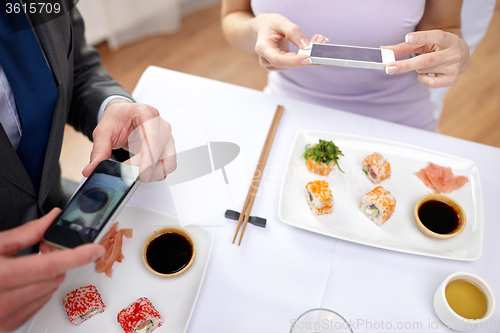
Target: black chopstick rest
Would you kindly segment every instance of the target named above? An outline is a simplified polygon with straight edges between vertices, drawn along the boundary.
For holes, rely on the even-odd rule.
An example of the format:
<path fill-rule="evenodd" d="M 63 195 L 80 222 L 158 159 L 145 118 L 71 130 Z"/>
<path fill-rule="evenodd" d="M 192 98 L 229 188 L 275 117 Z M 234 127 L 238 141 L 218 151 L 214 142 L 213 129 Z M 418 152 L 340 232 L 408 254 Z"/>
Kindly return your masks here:
<path fill-rule="evenodd" d="M 260 218 L 261 217 L 250 216 L 248 222 L 258 227 L 266 228 L 266 219 Z M 240 214 L 241 213 L 231 210 L 226 210 L 225 214 L 225 218 L 226 218 L 234 220 L 239 220 Z"/>

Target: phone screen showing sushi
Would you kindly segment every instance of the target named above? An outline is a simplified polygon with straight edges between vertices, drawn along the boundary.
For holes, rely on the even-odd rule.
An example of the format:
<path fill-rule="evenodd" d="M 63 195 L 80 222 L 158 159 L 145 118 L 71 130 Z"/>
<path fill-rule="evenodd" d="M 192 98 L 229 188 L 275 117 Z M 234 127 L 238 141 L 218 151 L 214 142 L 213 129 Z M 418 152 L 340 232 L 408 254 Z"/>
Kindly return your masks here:
<path fill-rule="evenodd" d="M 383 63 L 381 49 L 368 48 L 354 47 L 331 45 L 313 44 L 311 52 L 311 57 L 326 58 L 370 62 Z"/>
<path fill-rule="evenodd" d="M 44 240 L 57 246 L 68 248 L 72 248 L 87 243 L 91 243 L 94 241 L 137 181 L 138 171 L 136 167 L 121 163 L 110 161 L 104 161 L 99 164 L 91 175 L 74 195 L 67 205 L 46 232 L 44 236 Z"/>

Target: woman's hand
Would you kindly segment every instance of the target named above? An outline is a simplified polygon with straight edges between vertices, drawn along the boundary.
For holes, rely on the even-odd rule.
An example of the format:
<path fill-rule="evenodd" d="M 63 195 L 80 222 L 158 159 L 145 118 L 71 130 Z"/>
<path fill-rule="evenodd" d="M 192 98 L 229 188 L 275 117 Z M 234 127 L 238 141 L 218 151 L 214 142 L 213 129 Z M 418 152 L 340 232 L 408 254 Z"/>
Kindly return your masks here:
<path fill-rule="evenodd" d="M 469 50 L 468 46 L 464 40 L 455 34 L 439 30 L 433 30 L 429 31 L 420 31 L 407 34 L 405 38 L 405 43 L 383 47 L 393 50 L 396 58 L 415 53 L 420 54 L 413 58 L 394 62 L 387 64 L 386 69 L 387 74 L 395 74 L 414 70 L 419 74 L 418 79 L 421 83 L 430 88 L 448 87 L 453 85 L 457 82 L 459 75 L 466 70 L 469 60 Z M 432 73 L 434 76 L 427 75 Z"/>
<path fill-rule="evenodd" d="M 252 26 L 257 36 L 257 40 L 255 44 L 255 51 L 259 56 L 259 63 L 269 71 L 285 71 L 292 68 L 296 68 L 306 66 L 311 64 L 311 57 L 304 55 L 299 55 L 293 52 L 289 52 L 289 42 L 301 49 L 305 48 L 311 43 L 323 43 L 328 42 L 327 38 L 318 34 L 313 36 L 310 42 L 298 26 L 289 21 L 286 17 L 278 14 L 261 14 L 253 19 Z"/>

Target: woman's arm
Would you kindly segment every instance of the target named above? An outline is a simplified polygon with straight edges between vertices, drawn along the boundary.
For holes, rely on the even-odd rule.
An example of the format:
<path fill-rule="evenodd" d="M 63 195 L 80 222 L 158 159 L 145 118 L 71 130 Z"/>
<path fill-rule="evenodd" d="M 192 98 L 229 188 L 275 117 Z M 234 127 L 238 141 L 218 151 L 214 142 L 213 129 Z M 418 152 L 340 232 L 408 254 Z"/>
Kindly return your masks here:
<path fill-rule="evenodd" d="M 463 0 L 427 0 L 423 16 L 416 28 L 416 31 L 441 30 L 448 32 L 453 33 L 462 38 L 461 30 L 461 11 Z"/>
<path fill-rule="evenodd" d="M 254 52 L 257 35 L 252 25 L 255 18 L 251 9 L 249 0 L 222 0 L 222 30 L 227 41 L 234 47 L 247 52 Z"/>
<path fill-rule="evenodd" d="M 410 59 L 393 62 L 386 66 L 386 73 L 391 74 L 412 71 L 419 73 L 418 80 L 427 87 L 432 88 L 451 86 L 457 82 L 459 75 L 466 70 L 469 59 L 469 49 L 461 34 L 460 27 L 460 19 L 462 0 L 427 0 L 423 17 L 416 28 L 417 32 L 406 34 L 405 43 L 387 47 L 394 50 L 396 58 L 415 53 L 420 55 Z"/>
<path fill-rule="evenodd" d="M 255 16 L 252 11 L 249 0 L 222 0 L 222 27 L 226 40 L 233 46 L 241 50 L 249 52 L 254 52 L 258 54 L 260 64 L 269 70 L 276 70 L 280 71 L 312 64 L 310 58 L 307 56 L 289 52 L 289 41 L 299 48 L 304 48 L 310 43 L 299 27 L 291 22 L 282 15 L 272 13 Z M 311 42 L 321 43 L 328 40 L 327 38 L 316 34 L 311 40 Z"/>

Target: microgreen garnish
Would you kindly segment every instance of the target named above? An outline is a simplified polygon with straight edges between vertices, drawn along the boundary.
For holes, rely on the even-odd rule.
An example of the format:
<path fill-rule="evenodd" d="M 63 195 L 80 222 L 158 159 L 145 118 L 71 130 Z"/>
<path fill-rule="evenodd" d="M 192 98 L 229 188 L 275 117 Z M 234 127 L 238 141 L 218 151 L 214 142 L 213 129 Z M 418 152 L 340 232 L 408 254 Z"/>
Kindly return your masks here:
<path fill-rule="evenodd" d="M 338 163 L 339 156 L 344 156 L 337 146 L 331 141 L 322 140 L 320 139 L 318 144 L 316 144 L 311 147 L 311 145 L 306 145 L 306 150 L 302 157 L 306 159 L 310 158 L 315 161 L 324 163 L 328 165 L 330 161 L 334 161 L 334 162 L 342 173 L 345 173 L 341 169 Z"/>

